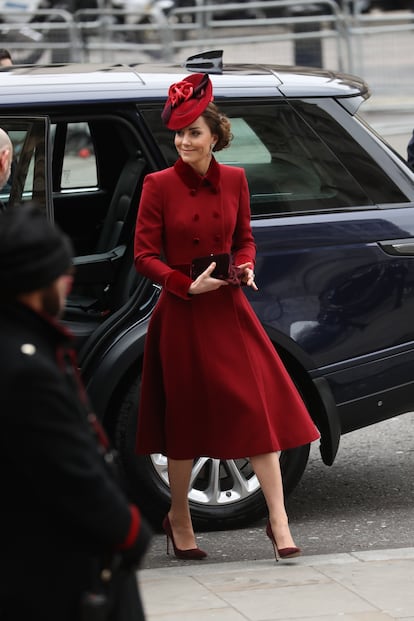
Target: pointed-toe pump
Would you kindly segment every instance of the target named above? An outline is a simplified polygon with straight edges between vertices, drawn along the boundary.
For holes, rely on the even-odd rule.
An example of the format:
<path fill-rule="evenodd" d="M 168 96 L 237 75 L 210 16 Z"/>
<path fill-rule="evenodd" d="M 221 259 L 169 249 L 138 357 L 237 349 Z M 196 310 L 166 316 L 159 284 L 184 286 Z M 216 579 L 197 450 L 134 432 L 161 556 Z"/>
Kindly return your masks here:
<path fill-rule="evenodd" d="M 178 549 L 175 543 L 171 525 L 168 514 L 164 519 L 162 525 L 167 538 L 167 554 L 169 554 L 169 544 L 171 540 L 175 556 L 180 559 L 185 560 L 200 560 L 207 557 L 207 553 L 199 548 L 198 547 L 189 549 Z"/>
<path fill-rule="evenodd" d="M 295 546 L 278 549 L 277 545 L 276 540 L 273 534 L 270 522 L 268 520 L 266 528 L 266 533 L 272 543 L 274 551 L 276 561 L 280 559 L 288 559 L 297 557 L 301 555 L 301 549 Z"/>

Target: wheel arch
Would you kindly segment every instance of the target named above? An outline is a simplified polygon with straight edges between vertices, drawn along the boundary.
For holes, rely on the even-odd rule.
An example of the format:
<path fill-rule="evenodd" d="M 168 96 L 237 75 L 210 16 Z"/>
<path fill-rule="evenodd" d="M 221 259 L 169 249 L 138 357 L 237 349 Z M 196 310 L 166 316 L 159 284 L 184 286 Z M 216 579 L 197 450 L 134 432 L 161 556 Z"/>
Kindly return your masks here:
<path fill-rule="evenodd" d="M 332 465 L 339 447 L 341 428 L 337 406 L 328 382 L 324 376 L 312 378 L 310 371 L 316 368 L 313 361 L 294 341 L 283 334 L 273 329 L 265 328 L 284 365 L 297 386 L 312 418 L 320 433 L 320 451 L 322 460 L 325 465 Z"/>

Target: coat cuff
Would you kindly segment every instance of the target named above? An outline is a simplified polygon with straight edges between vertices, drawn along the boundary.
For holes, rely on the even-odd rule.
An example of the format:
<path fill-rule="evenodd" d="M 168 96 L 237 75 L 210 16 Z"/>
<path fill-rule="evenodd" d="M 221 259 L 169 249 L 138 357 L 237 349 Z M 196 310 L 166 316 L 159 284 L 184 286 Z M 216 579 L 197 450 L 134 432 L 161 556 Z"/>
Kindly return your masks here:
<path fill-rule="evenodd" d="M 141 518 L 140 513 L 137 507 L 133 505 L 129 505 L 131 518 L 129 530 L 126 537 L 123 542 L 117 546 L 117 550 L 121 551 L 129 549 L 135 542 L 138 536 L 140 528 L 141 522 Z"/>
<path fill-rule="evenodd" d="M 251 263 L 253 269 L 255 265 L 255 260 L 250 256 L 236 253 L 234 257 L 233 258 L 234 263 L 236 266 L 241 265 L 245 263 Z"/>
<path fill-rule="evenodd" d="M 128 534 L 122 543 L 116 550 L 120 554 L 123 567 L 129 569 L 137 569 L 148 548 L 152 535 L 151 529 L 144 519 L 142 518 L 138 508 L 134 505 L 130 505 L 131 522 Z"/>
<path fill-rule="evenodd" d="M 172 270 L 168 276 L 165 282 L 165 287 L 168 292 L 170 292 L 183 299 L 189 300 L 192 297 L 187 293 L 193 281 L 190 277 L 177 270 Z"/>

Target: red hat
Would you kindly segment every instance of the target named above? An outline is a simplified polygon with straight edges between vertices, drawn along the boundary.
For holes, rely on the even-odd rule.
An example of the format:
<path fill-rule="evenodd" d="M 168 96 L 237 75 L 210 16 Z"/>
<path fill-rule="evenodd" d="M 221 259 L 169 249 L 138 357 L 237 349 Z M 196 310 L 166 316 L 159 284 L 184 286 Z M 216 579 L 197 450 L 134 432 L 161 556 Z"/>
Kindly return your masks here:
<path fill-rule="evenodd" d="M 164 123 L 169 129 L 178 130 L 183 128 L 189 125 L 201 115 L 213 99 L 212 88 L 212 84 L 208 74 L 197 73 L 188 76 L 183 80 L 171 85 L 168 92 L 168 98 L 166 102 L 161 116 Z"/>

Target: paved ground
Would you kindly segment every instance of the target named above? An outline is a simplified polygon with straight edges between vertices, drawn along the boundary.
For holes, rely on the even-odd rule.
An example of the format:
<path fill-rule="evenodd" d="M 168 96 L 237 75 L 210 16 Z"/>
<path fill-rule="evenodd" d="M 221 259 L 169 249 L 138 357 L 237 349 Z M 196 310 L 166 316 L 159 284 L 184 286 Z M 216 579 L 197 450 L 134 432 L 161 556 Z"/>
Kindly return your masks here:
<path fill-rule="evenodd" d="M 272 557 L 267 560 L 216 564 L 190 564 L 172 559 L 170 568 L 143 570 L 139 571 L 139 579 L 148 621 L 274 621 L 278 620 L 313 621 L 386 621 L 395 620 L 414 621 L 414 547 L 392 550 L 371 551 L 346 554 L 307 556 L 276 563 Z"/>

